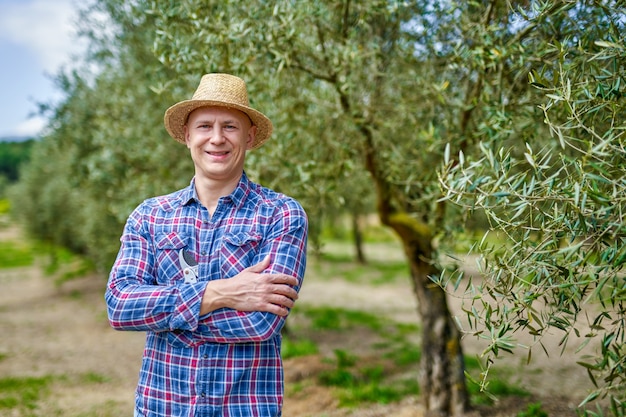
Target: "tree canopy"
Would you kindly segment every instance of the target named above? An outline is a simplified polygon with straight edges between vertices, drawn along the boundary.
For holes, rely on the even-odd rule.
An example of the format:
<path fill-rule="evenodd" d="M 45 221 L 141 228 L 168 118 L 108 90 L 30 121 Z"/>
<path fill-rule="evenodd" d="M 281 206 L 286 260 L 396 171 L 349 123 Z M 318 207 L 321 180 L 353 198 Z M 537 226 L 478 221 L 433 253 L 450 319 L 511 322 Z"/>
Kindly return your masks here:
<path fill-rule="evenodd" d="M 556 59 L 529 73 L 529 80 L 542 96 L 540 107 L 548 132 L 533 132 L 525 137 L 522 150 L 484 138 L 479 155 L 449 157 L 441 179 L 447 198 L 470 210 L 483 210 L 491 223 L 488 233 L 500 232 L 506 239 L 502 245 L 489 244 L 487 238 L 475 247 L 482 256 L 483 281 L 470 290 L 479 297 L 467 309 L 471 331 L 489 340 L 487 364 L 502 351 L 509 352 L 516 348 L 515 331 L 526 331 L 536 337 L 536 346 L 542 346 L 541 336 L 554 329 L 561 331 L 563 348 L 573 339 L 582 338 L 579 348 L 595 341 L 598 355 L 580 359 L 579 364 L 587 369 L 598 390 L 590 394 L 585 403 L 600 396 L 609 398 L 616 416 L 626 410 L 626 282 L 623 269 L 626 262 L 626 230 L 624 218 L 626 207 L 626 135 L 626 104 L 623 84 L 626 79 L 626 49 L 623 17 L 616 20 L 603 17 L 605 36 L 552 45 Z M 461 276 L 453 274 L 439 281 L 443 285 Z M 498 304 L 493 308 L 489 301 L 496 299 Z"/>

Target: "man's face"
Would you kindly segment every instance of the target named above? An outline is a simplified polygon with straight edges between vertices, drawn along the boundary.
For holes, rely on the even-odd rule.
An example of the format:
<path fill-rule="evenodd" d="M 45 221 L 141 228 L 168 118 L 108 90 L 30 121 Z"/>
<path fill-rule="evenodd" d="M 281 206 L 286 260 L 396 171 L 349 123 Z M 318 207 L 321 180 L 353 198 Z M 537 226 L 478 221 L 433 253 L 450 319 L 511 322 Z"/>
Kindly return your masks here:
<path fill-rule="evenodd" d="M 194 163 L 196 176 L 199 180 L 220 181 L 226 183 L 238 181 L 243 171 L 246 150 L 253 144 L 256 133 L 256 126 L 253 126 L 247 115 L 240 111 L 221 107 L 204 107 L 195 110 L 190 114 L 185 129 L 185 139 Z"/>

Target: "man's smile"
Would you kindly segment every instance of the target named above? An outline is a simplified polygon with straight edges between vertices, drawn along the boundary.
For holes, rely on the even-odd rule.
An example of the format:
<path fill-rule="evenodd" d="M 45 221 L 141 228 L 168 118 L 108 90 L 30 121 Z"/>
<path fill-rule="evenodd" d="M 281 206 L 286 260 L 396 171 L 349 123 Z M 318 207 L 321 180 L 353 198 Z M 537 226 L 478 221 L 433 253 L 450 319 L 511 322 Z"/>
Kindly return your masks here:
<path fill-rule="evenodd" d="M 206 151 L 210 156 L 221 157 L 228 155 L 231 152 L 227 151 Z"/>

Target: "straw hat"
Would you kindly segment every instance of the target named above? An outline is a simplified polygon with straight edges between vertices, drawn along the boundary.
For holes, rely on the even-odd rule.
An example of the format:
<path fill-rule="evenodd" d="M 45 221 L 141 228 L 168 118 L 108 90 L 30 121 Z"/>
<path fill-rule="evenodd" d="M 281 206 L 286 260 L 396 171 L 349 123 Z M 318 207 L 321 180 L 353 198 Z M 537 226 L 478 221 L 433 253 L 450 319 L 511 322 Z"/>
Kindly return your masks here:
<path fill-rule="evenodd" d="M 164 120 L 165 128 L 172 137 L 179 142 L 185 144 L 184 126 L 187 122 L 190 113 L 199 107 L 215 106 L 236 109 L 247 114 L 257 129 L 256 137 L 251 149 L 259 148 L 271 135 L 273 128 L 272 122 L 262 113 L 250 107 L 245 82 L 241 78 L 228 74 L 212 73 L 203 76 L 197 89 L 192 98 L 178 103 L 170 107 L 165 113 Z"/>

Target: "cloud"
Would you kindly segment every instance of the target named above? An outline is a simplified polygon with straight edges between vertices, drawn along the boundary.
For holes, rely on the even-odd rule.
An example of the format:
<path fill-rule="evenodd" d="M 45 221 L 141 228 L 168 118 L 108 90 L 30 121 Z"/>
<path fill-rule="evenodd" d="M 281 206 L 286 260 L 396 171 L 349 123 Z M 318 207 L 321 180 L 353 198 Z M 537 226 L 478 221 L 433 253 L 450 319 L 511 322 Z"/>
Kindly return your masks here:
<path fill-rule="evenodd" d="M 4 2 L 0 7 L 0 40 L 8 41 L 25 48 L 35 55 L 44 70 L 50 73 L 56 72 L 61 65 L 69 63 L 72 53 L 80 52 L 80 43 L 76 41 L 74 22 L 76 18 L 76 9 L 71 0 L 25 0 L 13 2 Z"/>
<path fill-rule="evenodd" d="M 47 119 L 39 116 L 33 116 L 20 123 L 12 129 L 12 134 L 16 136 L 25 137 L 32 137 L 36 136 L 41 132 L 48 122 Z"/>

